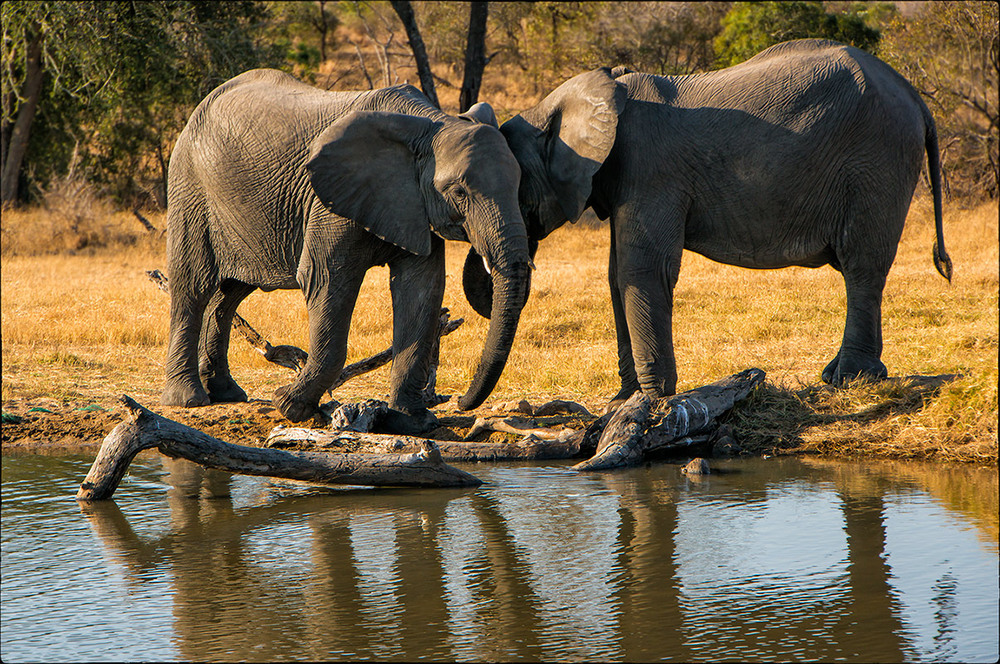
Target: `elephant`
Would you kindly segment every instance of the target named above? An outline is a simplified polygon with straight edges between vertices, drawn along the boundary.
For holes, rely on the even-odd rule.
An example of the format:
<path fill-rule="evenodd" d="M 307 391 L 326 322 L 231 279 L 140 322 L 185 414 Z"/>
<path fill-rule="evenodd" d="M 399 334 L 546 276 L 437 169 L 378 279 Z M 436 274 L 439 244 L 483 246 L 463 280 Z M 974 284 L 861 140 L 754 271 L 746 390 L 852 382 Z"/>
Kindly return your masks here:
<path fill-rule="evenodd" d="M 882 360 L 881 297 L 926 152 L 936 225 L 933 259 L 937 270 L 950 281 L 952 266 L 943 242 L 939 153 L 934 120 L 919 94 L 893 68 L 866 52 L 829 40 L 798 40 L 778 44 L 731 68 L 685 76 L 656 76 L 602 67 L 567 80 L 531 109 L 514 116 L 500 127 L 521 167 L 519 200 L 532 244 L 563 224 L 576 221 L 588 206 L 611 225 L 609 280 L 616 331 L 621 390 L 610 402 L 614 405 L 639 390 L 654 398 L 675 394 L 677 379 L 672 332 L 672 304 L 684 248 L 716 261 L 749 268 L 830 265 L 844 276 L 847 298 L 846 320 L 841 347 L 822 372 L 822 380 L 837 385 L 857 377 L 879 380 L 888 374 Z M 463 275 L 467 297 L 479 313 L 488 317 L 492 292 L 473 247 Z"/>
<path fill-rule="evenodd" d="M 299 288 L 304 292 L 309 324 L 309 357 L 294 382 L 276 389 L 274 403 L 285 418 L 298 423 L 315 415 L 321 395 L 330 387 L 344 366 L 350 320 L 365 273 L 372 266 L 389 265 L 394 349 L 389 398 L 396 433 L 415 433 L 432 427 L 436 419 L 425 405 L 420 391 L 427 382 L 445 285 L 444 239 L 469 242 L 490 264 L 496 303 L 478 366 L 467 392 L 457 403 L 464 411 L 479 406 L 495 387 L 505 364 L 528 289 L 529 254 L 526 228 L 518 206 L 519 167 L 498 128 L 492 108 L 480 103 L 458 118 L 446 115 L 410 84 L 362 92 L 322 91 L 277 70 L 259 69 L 245 72 L 215 88 L 196 108 L 178 139 L 168 166 L 167 250 L 171 300 L 169 340 L 161 404 L 186 407 L 247 400 L 246 392 L 232 379 L 228 359 L 229 332 L 236 308 L 252 291 Z"/>

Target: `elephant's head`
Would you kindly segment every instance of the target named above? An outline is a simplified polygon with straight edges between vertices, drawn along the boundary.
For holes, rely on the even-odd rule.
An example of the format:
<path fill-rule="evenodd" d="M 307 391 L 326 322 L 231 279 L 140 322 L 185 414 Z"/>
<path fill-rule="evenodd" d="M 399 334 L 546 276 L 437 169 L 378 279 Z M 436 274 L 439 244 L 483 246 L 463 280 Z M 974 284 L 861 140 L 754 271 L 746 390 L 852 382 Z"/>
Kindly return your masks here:
<path fill-rule="evenodd" d="M 594 175 L 600 169 L 614 146 L 619 115 L 625 107 L 625 90 L 616 83 L 609 68 L 601 68 L 577 76 L 565 82 L 534 107 L 508 120 L 500 128 L 520 166 L 519 205 L 526 223 L 532 257 L 539 241 L 566 222 L 575 222 L 587 207 Z M 476 312 L 488 317 L 492 309 L 492 294 L 489 281 L 473 246 L 466 261 L 462 280 L 466 295 Z"/>
<path fill-rule="evenodd" d="M 360 223 L 373 234 L 414 254 L 430 255 L 432 232 L 446 239 L 468 241 L 490 266 L 492 291 L 500 294 L 491 305 L 491 322 L 481 358 L 468 392 L 458 401 L 460 409 L 475 409 L 490 394 L 504 368 L 526 298 L 529 268 L 528 239 L 516 196 L 520 171 L 488 105 L 480 104 L 459 118 L 441 115 L 437 119 L 379 111 L 354 111 L 335 122 L 314 141 L 308 167 L 312 186 L 320 200 L 334 213 Z"/>

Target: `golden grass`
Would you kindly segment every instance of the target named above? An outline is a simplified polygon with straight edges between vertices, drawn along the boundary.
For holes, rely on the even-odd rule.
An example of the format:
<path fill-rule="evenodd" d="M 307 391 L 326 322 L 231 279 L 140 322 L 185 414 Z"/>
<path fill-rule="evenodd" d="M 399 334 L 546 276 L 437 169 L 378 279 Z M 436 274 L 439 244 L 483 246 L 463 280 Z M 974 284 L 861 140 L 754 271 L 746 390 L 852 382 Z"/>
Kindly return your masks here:
<path fill-rule="evenodd" d="M 682 391 L 756 365 L 768 373 L 768 386 L 733 414 L 729 424 L 751 448 L 997 463 L 998 221 L 995 201 L 969 210 L 948 209 L 944 234 L 956 269 L 951 285 L 935 273 L 931 259 L 933 219 L 925 200 L 915 201 L 883 299 L 885 362 L 892 376 L 962 374 L 962 378 L 933 387 L 894 382 L 830 391 L 819 386 L 819 373 L 840 346 L 845 300 L 842 278 L 832 268 L 757 271 L 725 266 L 686 252 L 676 295 L 674 336 Z M 147 236 L 130 214 L 111 215 L 106 221 L 109 237 L 132 238 L 108 247 L 90 246 L 74 253 L 47 254 L 31 245 L 53 221 L 42 211 L 3 214 L 2 317 L 3 408 L 40 399 L 86 403 L 106 401 L 125 391 L 147 405 L 158 400 L 168 328 L 168 298 L 148 281 L 143 270 L 165 267 L 163 238 Z M 532 290 L 508 365 L 488 405 L 517 398 L 534 402 L 557 398 L 579 400 L 598 412 L 618 389 L 616 341 L 606 278 L 608 229 L 581 224 L 556 230 L 540 247 Z M 443 341 L 437 391 L 459 395 L 468 387 L 488 324 L 472 311 L 461 292 L 461 269 L 467 246 L 448 242 L 446 306 L 467 323 Z M 373 269 L 367 275 L 352 323 L 348 362 L 378 352 L 391 344 L 387 267 Z M 305 308 L 299 291 L 252 294 L 239 310 L 270 342 L 308 346 Z M 234 375 L 253 397 L 266 399 L 291 378 L 288 371 L 270 364 L 234 334 L 231 357 Z M 335 395 L 342 400 L 386 395 L 388 370 L 383 368 L 340 387 Z M 158 228 L 164 227 L 163 214 L 149 217 Z M 20 249 L 8 251 L 8 240 Z"/>

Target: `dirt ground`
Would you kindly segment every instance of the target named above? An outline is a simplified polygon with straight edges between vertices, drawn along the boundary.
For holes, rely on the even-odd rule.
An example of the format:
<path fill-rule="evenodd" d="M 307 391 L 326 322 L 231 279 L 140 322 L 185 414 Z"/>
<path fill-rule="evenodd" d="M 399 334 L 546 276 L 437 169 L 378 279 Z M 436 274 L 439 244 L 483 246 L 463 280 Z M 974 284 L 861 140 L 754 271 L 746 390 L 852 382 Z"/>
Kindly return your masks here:
<path fill-rule="evenodd" d="M 4 404 L 4 420 L 2 426 L 2 450 L 4 454 L 28 453 L 37 454 L 96 453 L 106 435 L 126 418 L 125 408 L 115 399 L 82 405 L 47 399 L 29 401 L 13 400 Z M 192 409 L 165 407 L 154 404 L 143 404 L 160 415 L 192 427 L 229 443 L 254 446 L 260 446 L 277 425 L 291 425 L 268 400 L 252 399 L 244 403 L 218 404 Z M 510 402 L 480 409 L 471 413 L 458 411 L 447 402 L 433 409 L 441 426 L 425 435 L 437 440 L 462 440 L 471 429 L 477 416 L 484 417 L 515 415 L 527 417 L 525 413 L 517 410 L 518 402 Z M 585 428 L 593 419 L 584 415 L 564 415 L 530 418 L 541 428 Z M 475 437 L 476 442 L 514 440 L 519 436 L 496 432 L 484 432 Z M 300 423 L 296 426 L 322 427 L 321 421 Z"/>

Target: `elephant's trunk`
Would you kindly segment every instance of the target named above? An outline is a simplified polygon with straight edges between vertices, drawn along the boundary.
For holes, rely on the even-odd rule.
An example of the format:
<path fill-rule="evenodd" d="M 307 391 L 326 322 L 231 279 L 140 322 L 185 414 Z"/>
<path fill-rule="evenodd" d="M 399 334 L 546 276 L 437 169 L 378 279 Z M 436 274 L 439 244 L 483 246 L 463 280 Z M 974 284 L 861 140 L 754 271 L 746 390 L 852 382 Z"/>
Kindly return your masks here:
<path fill-rule="evenodd" d="M 494 269 L 492 273 L 493 296 L 489 329 L 484 345 L 482 356 L 467 393 L 458 400 L 459 410 L 469 410 L 478 407 L 490 394 L 498 381 L 506 363 L 515 335 L 521 311 L 527 299 L 528 290 L 529 266 L 526 261 L 516 263 L 504 270 Z"/>

